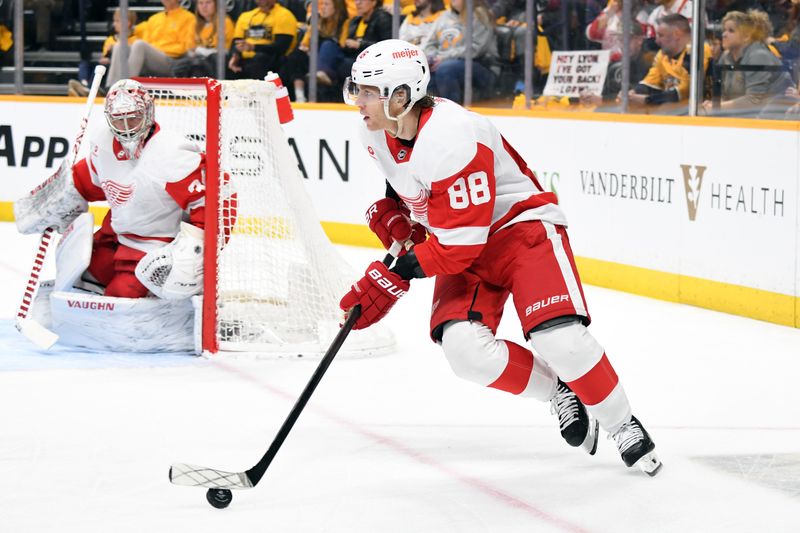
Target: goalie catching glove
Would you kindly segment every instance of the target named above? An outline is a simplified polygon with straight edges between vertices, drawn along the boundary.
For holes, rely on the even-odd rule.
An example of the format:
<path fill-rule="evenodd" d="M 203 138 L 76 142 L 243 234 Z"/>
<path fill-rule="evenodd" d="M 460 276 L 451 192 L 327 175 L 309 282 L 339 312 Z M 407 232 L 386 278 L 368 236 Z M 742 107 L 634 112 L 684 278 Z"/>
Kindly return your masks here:
<path fill-rule="evenodd" d="M 61 233 L 81 214 L 88 210 L 88 203 L 78 191 L 73 183 L 72 170 L 65 158 L 55 173 L 24 197 L 16 201 L 13 206 L 15 220 L 19 232 L 25 234 L 40 233 L 49 227 L 53 227 Z"/>
<path fill-rule="evenodd" d="M 174 240 L 165 246 L 146 254 L 138 263 L 135 270 L 135 275 L 144 286 L 158 297 L 166 299 L 178 299 L 187 298 L 202 292 L 203 280 L 203 265 L 204 233 L 202 229 L 182 221 L 180 233 Z"/>
<path fill-rule="evenodd" d="M 397 274 L 390 271 L 381 261 L 374 261 L 367 269 L 364 277 L 353 285 L 350 291 L 340 300 L 340 308 L 348 313 L 356 305 L 360 304 L 362 309 L 361 315 L 352 328 L 356 330 L 366 328 L 382 319 L 391 309 L 397 301 L 401 297 L 410 289 L 409 281 L 403 279 Z"/>
<path fill-rule="evenodd" d="M 385 249 L 389 250 L 394 242 L 404 243 L 409 240 L 414 244 L 418 244 L 426 240 L 426 231 L 423 225 L 410 220 L 410 213 L 404 204 L 399 204 L 395 199 L 387 197 L 375 202 L 367 211 L 365 215 L 369 227 L 380 239 Z M 405 253 L 404 249 L 401 254 Z"/>

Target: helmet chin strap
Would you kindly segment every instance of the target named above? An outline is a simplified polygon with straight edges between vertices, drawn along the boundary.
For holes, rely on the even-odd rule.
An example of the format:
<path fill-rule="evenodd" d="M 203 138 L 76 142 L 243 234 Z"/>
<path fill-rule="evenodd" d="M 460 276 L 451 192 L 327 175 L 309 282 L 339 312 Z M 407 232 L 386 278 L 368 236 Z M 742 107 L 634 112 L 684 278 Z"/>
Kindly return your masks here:
<path fill-rule="evenodd" d="M 391 116 L 389 109 L 389 98 L 384 103 L 384 109 L 385 115 L 388 119 L 397 123 L 397 130 L 393 133 L 387 129 L 387 132 L 391 137 L 396 138 L 398 137 L 400 133 L 402 128 L 402 124 L 401 119 L 409 113 L 413 107 L 413 105 L 407 105 L 403 112 L 396 117 Z"/>

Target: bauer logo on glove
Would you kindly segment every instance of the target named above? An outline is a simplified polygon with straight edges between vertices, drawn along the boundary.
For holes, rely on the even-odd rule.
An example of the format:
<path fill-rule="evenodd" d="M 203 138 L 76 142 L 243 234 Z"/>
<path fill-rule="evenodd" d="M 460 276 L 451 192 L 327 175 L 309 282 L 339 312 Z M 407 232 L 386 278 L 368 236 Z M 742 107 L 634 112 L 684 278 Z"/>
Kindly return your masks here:
<path fill-rule="evenodd" d="M 406 290 L 399 287 L 381 273 L 380 269 L 372 269 L 366 273 L 381 287 L 385 289 L 388 294 L 393 296 L 398 299 L 406 294 Z M 407 288 L 409 286 L 408 282 L 404 282 Z M 398 277 L 390 272 L 394 277 Z"/>
<path fill-rule="evenodd" d="M 354 284 L 351 289 L 340 301 L 340 308 L 348 313 L 356 305 L 360 304 L 362 308 L 361 315 L 352 328 L 357 330 L 366 328 L 382 319 L 394 305 L 400 297 L 406 294 L 410 287 L 409 282 L 393 272 L 389 271 L 386 265 L 379 261 L 374 261 L 366 270 L 364 277 Z"/>

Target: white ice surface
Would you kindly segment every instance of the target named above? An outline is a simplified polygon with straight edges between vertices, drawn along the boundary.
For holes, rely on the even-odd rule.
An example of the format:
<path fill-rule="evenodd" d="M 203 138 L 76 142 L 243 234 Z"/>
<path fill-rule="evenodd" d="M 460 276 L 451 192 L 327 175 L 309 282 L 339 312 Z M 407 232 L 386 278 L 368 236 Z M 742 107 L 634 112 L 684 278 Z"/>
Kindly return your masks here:
<path fill-rule="evenodd" d="M 586 286 L 586 294 L 594 320 L 591 330 L 604 345 L 630 397 L 634 411 L 652 434 L 665 469 L 654 479 L 623 465 L 611 442 L 603 437 L 593 458 L 563 443 L 548 405 L 472 385 L 455 377 L 426 332 L 432 283 L 420 279 L 386 319 L 399 338 L 398 353 L 371 359 L 336 359 L 261 483 L 255 489 L 235 492 L 231 507 L 220 512 L 206 504 L 204 490 L 170 485 L 167 478 L 169 464 L 179 461 L 235 471 L 246 470 L 260 458 L 317 364 L 309 359 L 258 360 L 223 357 L 210 360 L 188 356 L 79 353 L 64 348 L 39 353 L 11 326 L 37 240 L 17 237 L 12 224 L 0 225 L 0 289 L 0 471 L 0 532 L 115 532 L 434 533 L 586 531 L 591 532 L 798 532 L 800 521 L 800 330 Z M 342 247 L 343 255 L 361 271 L 380 251 Z M 501 334 L 519 341 L 518 321 L 507 311 Z"/>

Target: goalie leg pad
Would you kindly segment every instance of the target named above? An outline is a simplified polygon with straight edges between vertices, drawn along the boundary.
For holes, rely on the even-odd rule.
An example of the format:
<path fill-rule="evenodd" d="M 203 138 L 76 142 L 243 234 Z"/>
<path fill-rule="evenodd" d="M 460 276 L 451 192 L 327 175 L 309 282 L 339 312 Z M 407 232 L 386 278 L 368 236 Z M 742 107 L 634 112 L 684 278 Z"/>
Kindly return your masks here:
<path fill-rule="evenodd" d="M 94 216 L 88 212 L 81 215 L 71 224 L 66 228 L 56 249 L 56 276 L 53 291 L 71 291 L 73 286 L 90 264 L 92 253 Z"/>
<path fill-rule="evenodd" d="M 14 202 L 13 210 L 18 231 L 24 234 L 42 232 L 49 227 L 55 227 L 59 232 L 63 232 L 72 221 L 88 210 L 88 203 L 74 186 L 72 175 L 72 169 L 68 165 L 66 158 L 56 172 L 27 195 Z"/>
<path fill-rule="evenodd" d="M 50 297 L 53 291 L 54 284 L 54 280 L 47 280 L 41 282 L 37 293 L 30 310 L 30 318 L 46 328 L 52 329 L 52 321 L 50 303 Z"/>
<path fill-rule="evenodd" d="M 204 235 L 203 230 L 187 223 L 181 223 L 181 230 L 177 237 L 169 244 L 146 254 L 136 266 L 135 273 L 140 282 L 158 297 L 166 299 L 184 299 L 200 293 L 202 289 L 203 279 L 203 255 Z"/>
<path fill-rule="evenodd" d="M 59 334 L 59 343 L 97 351 L 128 352 L 194 352 L 194 309 L 190 299 L 170 301 L 153 298 L 120 298 L 81 293 L 53 292 L 50 297 L 53 330 Z"/>

